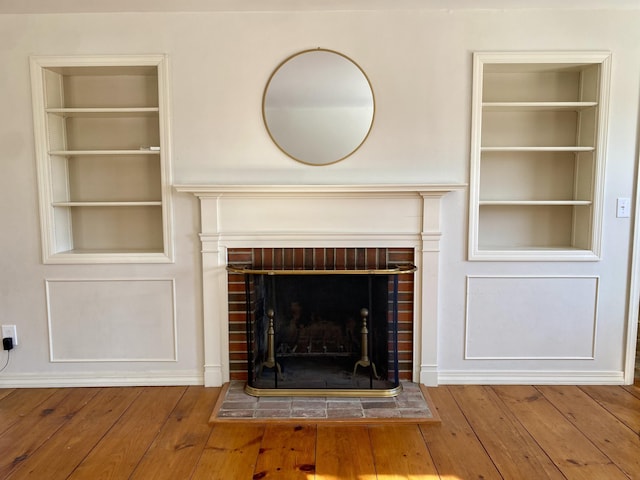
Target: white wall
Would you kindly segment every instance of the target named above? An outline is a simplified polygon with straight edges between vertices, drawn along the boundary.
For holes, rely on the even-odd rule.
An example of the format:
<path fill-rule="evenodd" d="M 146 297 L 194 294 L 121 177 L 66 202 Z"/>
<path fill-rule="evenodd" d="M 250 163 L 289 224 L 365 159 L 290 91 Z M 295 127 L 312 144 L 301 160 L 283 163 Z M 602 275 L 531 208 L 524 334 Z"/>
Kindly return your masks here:
<path fill-rule="evenodd" d="M 467 192 L 452 192 L 443 200 L 445 213 L 438 357 L 442 382 L 472 382 L 521 378 L 621 380 L 624 359 L 631 239 L 631 220 L 615 218 L 615 197 L 633 197 L 636 160 L 640 82 L 640 7 L 626 10 L 561 10 L 543 9 L 497 10 L 393 9 L 388 10 L 236 12 L 57 14 L 0 15 L 0 103 L 4 113 L 0 118 L 0 218 L 0 323 L 17 325 L 21 344 L 11 352 L 11 364 L 0 376 L 0 385 L 57 383 L 198 383 L 202 374 L 202 324 L 197 202 L 187 194 L 176 194 L 174 204 L 176 261 L 174 265 L 86 266 L 42 265 L 41 260 L 28 55 L 117 54 L 167 53 L 170 57 L 172 108 L 173 182 L 177 183 L 275 183 L 280 184 L 401 183 L 468 183 L 472 51 L 498 50 L 610 50 L 613 56 L 602 261 L 575 264 L 466 262 Z M 563 275 L 600 277 L 594 359 L 536 360 L 465 360 L 466 275 Z M 364 69 L 374 87 L 377 117 L 368 140 L 358 152 L 340 164 L 314 168 L 291 160 L 273 145 L 263 125 L 260 108 L 263 88 L 271 72 L 282 60 L 297 51 L 318 46 L 348 54 Z M 174 279 L 178 354 L 175 362 L 50 362 L 45 280 L 55 279 Z M 142 343 L 156 340 L 134 328 Z"/>

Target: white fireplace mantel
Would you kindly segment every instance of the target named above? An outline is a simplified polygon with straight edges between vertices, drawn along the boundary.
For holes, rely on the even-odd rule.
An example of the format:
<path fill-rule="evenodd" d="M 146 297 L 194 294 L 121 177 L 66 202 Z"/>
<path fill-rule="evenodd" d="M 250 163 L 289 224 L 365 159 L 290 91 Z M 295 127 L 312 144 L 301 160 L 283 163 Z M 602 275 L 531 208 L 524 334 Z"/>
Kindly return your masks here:
<path fill-rule="evenodd" d="M 204 341 L 204 377 L 206 386 L 219 386 L 229 380 L 227 253 L 228 248 L 321 247 L 410 247 L 414 249 L 415 262 L 418 269 L 415 279 L 414 306 L 414 357 L 413 380 L 428 385 L 437 385 L 437 337 L 439 282 L 439 255 L 441 235 L 441 199 L 448 192 L 465 188 L 465 184 L 424 184 L 413 185 L 174 185 L 176 191 L 196 195 L 200 200 Z"/>

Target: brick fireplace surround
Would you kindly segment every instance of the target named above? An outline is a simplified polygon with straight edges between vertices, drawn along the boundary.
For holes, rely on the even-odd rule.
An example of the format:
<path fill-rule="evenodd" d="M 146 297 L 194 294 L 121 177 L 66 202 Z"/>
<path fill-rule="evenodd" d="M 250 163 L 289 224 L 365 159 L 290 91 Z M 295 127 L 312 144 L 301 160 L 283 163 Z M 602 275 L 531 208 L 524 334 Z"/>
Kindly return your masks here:
<path fill-rule="evenodd" d="M 268 270 L 275 269 L 304 270 L 349 270 L 386 269 L 396 265 L 414 265 L 414 251 L 410 248 L 229 248 L 228 253 L 228 263 L 234 266 Z M 231 380 L 247 380 L 246 307 L 245 280 L 244 275 L 237 273 L 228 273 L 229 306 L 229 359 Z M 413 305 L 414 283 L 412 274 L 398 276 L 398 371 L 400 380 L 412 381 L 413 369 Z M 393 291 L 393 280 L 389 279 L 389 288 Z M 388 314 L 390 322 L 392 318 L 391 309 Z"/>
<path fill-rule="evenodd" d="M 414 276 L 412 325 L 409 330 L 412 336 L 411 366 L 407 362 L 403 376 L 427 385 L 437 385 L 437 342 L 440 243 L 441 239 L 441 204 L 443 195 L 464 186 L 434 184 L 430 185 L 300 185 L 296 186 L 256 185 L 175 185 L 176 191 L 194 194 L 200 201 L 202 264 L 204 354 L 204 386 L 219 386 L 229 381 L 236 370 L 234 363 L 235 349 L 233 330 L 230 326 L 229 287 L 227 267 L 230 252 L 246 249 L 304 249 L 311 252 L 315 249 L 396 249 L 412 251 L 414 262 L 418 269 Z"/>

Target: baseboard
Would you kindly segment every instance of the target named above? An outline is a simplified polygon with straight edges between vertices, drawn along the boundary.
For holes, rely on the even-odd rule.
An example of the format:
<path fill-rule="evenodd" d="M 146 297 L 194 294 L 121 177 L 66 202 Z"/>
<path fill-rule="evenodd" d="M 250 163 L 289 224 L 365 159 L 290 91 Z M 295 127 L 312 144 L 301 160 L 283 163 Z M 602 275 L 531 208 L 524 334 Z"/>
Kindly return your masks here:
<path fill-rule="evenodd" d="M 0 376 L 0 388 L 52 388 L 75 387 L 105 387 L 128 386 L 169 386 L 192 385 L 204 385 L 204 379 L 201 372 L 186 371 L 186 372 L 156 372 L 148 373 L 134 372 L 80 373 L 58 374 L 4 374 Z"/>
<path fill-rule="evenodd" d="M 490 385 L 504 384 L 523 385 L 585 385 L 589 384 L 620 385 L 624 384 L 624 372 L 620 371 L 503 371 L 488 370 L 484 371 L 438 371 L 438 384 L 443 385 L 449 384 Z"/>
<path fill-rule="evenodd" d="M 437 366 L 433 365 L 421 365 L 418 379 L 413 379 L 419 383 L 428 386 L 437 386 L 439 377 L 438 376 Z"/>
<path fill-rule="evenodd" d="M 0 379 L 0 388 L 44 388 L 89 387 L 142 386 L 170 386 L 191 385 L 222 386 L 220 371 L 215 369 L 205 374 L 201 372 L 185 371 L 168 373 L 164 372 L 123 372 L 51 374 L 1 374 Z M 585 385 L 589 384 L 624 385 L 624 375 L 623 371 L 563 371 L 559 372 L 539 371 L 481 371 L 438 371 L 436 383 L 433 379 L 433 372 L 423 372 L 420 383 L 428 385 L 466 384 L 473 385 L 521 384 L 526 385 Z"/>
<path fill-rule="evenodd" d="M 224 376 L 222 367 L 218 365 L 204 365 L 204 385 L 207 387 L 221 387 L 225 383 L 229 381 L 229 375 Z"/>

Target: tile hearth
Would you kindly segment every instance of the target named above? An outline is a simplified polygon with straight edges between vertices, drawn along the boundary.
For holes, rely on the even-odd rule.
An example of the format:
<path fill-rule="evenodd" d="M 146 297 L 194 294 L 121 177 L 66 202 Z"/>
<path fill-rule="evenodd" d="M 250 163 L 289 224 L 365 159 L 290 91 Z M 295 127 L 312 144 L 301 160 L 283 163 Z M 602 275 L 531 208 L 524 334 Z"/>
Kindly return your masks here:
<path fill-rule="evenodd" d="M 418 384 L 402 381 L 403 391 L 396 397 L 256 397 L 244 393 L 244 381 L 231 381 L 221 393 L 221 397 L 210 419 L 210 423 L 241 420 L 254 421 L 326 421 L 347 422 L 351 421 L 368 422 L 384 420 L 424 422 L 437 421 L 437 414 Z"/>

